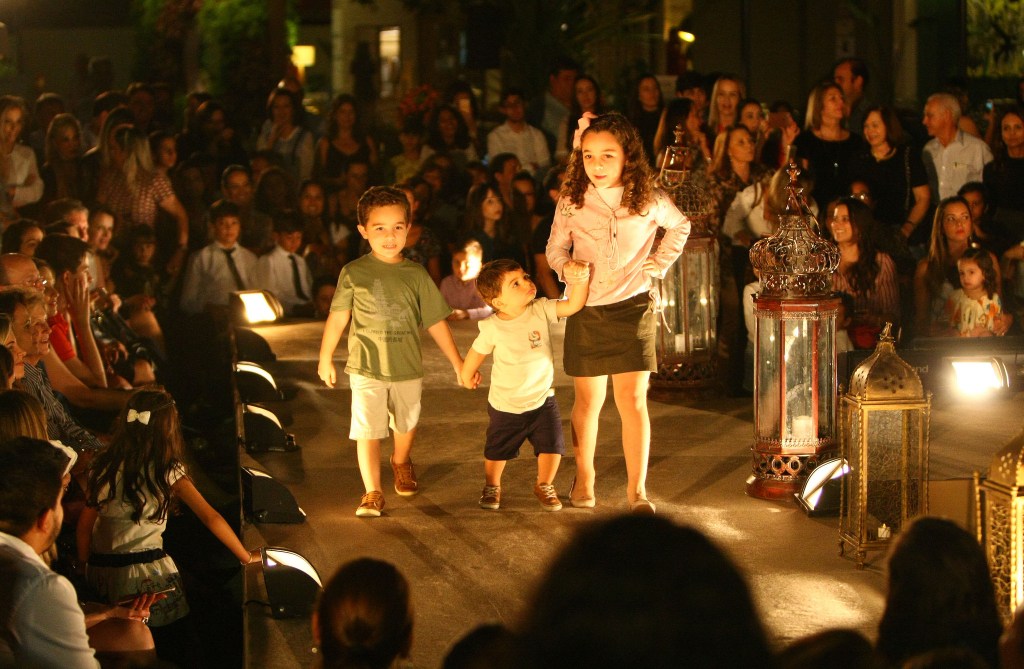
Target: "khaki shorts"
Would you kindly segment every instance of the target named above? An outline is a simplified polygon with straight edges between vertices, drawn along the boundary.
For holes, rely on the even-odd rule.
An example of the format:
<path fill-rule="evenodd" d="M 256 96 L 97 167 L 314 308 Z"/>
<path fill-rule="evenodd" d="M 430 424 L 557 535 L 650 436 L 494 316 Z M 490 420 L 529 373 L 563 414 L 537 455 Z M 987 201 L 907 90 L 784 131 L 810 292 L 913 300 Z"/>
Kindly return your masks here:
<path fill-rule="evenodd" d="M 403 434 L 409 432 L 417 426 L 421 410 L 422 379 L 394 382 L 382 381 L 355 374 L 349 374 L 350 386 L 352 392 L 351 409 L 351 422 L 349 438 L 353 440 L 368 439 L 385 439 L 390 435 L 389 427 L 398 433 Z"/>

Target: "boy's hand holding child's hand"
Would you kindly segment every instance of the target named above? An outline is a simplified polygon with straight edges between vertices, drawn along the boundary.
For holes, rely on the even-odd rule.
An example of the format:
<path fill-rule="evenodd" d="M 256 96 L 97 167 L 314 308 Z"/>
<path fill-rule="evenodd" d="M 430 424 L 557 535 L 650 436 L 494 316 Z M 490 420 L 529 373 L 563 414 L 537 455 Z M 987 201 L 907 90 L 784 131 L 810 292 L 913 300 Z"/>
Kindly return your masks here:
<path fill-rule="evenodd" d="M 590 269 L 589 264 L 583 261 L 574 259 L 567 262 L 563 267 L 563 274 L 566 284 L 571 285 L 575 285 L 588 282 L 590 275 Z"/>

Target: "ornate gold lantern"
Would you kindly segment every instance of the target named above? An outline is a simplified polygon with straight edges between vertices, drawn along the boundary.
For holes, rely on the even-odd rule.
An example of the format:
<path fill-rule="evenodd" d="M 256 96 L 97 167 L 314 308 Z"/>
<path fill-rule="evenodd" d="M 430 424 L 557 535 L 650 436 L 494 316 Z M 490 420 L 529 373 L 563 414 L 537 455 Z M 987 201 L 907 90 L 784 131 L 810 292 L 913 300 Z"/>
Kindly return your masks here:
<path fill-rule="evenodd" d="M 694 150 L 685 146 L 681 124 L 675 127 L 675 142 L 667 148 L 659 176 L 660 185 L 673 200 L 677 208 L 689 219 L 691 227 L 689 237 L 681 255 L 666 272 L 661 284 L 662 319 L 657 340 L 658 370 L 650 379 L 653 387 L 684 389 L 705 388 L 714 382 L 716 375 L 715 359 L 717 344 L 716 324 L 719 294 L 719 246 L 716 233 L 711 226 L 713 201 L 700 176 L 690 170 Z"/>
<path fill-rule="evenodd" d="M 979 539 L 986 553 L 995 588 L 997 604 L 1007 623 L 1011 620 L 1015 611 L 1024 601 L 1024 430 L 993 456 L 987 479 L 979 482 L 979 474 L 975 471 L 976 526 Z"/>
<path fill-rule="evenodd" d="M 928 437 L 931 395 L 925 392 L 920 378 L 914 369 L 896 354 L 890 324 L 886 323 L 875 351 L 853 371 L 848 392 L 843 395 L 840 424 L 841 451 L 850 471 L 842 480 L 842 498 L 840 508 L 840 556 L 849 547 L 855 552 L 858 568 L 863 568 L 868 551 L 887 550 L 889 543 L 906 525 L 909 519 L 928 512 L 927 482 L 928 478 L 929 446 Z"/>
<path fill-rule="evenodd" d="M 788 201 L 775 234 L 758 241 L 750 250 L 751 262 L 760 279 L 760 291 L 754 296 L 755 336 L 753 473 L 747 480 L 747 494 L 768 499 L 788 498 L 795 494 L 806 475 L 825 456 L 835 451 L 835 405 L 837 386 L 835 339 L 836 314 L 839 302 L 831 290 L 831 276 L 839 264 L 838 247 L 816 234 L 817 223 L 807 210 L 797 180 L 799 170 L 792 162 L 789 167 Z"/>

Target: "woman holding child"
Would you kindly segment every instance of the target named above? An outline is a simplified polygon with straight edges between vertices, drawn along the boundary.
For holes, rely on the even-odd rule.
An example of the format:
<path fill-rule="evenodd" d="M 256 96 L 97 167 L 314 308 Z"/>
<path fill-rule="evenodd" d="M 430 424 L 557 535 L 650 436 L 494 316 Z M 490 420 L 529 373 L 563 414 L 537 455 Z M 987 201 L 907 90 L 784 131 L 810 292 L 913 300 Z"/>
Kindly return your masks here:
<path fill-rule="evenodd" d="M 647 161 L 637 130 L 620 114 L 612 113 L 596 117 L 587 113 L 580 120 L 580 141 L 571 154 L 546 253 L 551 268 L 564 278 L 575 279 L 570 259 L 588 262 L 591 279 L 589 296 L 584 309 L 569 318 L 566 326 L 564 363 L 566 373 L 574 377 L 575 401 L 572 413 L 572 436 L 576 462 L 576 478 L 570 492 L 570 503 L 577 508 L 595 506 L 595 455 L 599 418 L 610 376 L 622 426 L 622 440 L 627 472 L 627 499 L 632 512 L 653 513 L 656 507 L 647 498 L 646 475 L 650 446 L 650 423 L 645 399 L 650 372 L 656 370 L 655 337 L 657 307 L 650 296 L 651 276 L 658 276 L 678 258 L 689 233 L 689 223 L 664 194 L 654 189 L 654 174 Z M 658 227 L 666 228 L 657 250 L 652 253 Z"/>

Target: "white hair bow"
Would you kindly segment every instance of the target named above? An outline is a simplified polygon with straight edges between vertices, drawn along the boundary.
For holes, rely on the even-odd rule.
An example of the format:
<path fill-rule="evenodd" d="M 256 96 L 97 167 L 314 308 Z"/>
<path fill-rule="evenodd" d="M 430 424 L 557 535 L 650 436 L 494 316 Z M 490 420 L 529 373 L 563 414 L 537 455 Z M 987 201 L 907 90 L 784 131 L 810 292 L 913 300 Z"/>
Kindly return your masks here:
<path fill-rule="evenodd" d="M 129 409 L 127 415 L 127 422 L 131 423 L 136 421 L 140 422 L 144 425 L 148 425 L 151 415 L 151 411 L 145 411 L 139 412 L 134 409 Z"/>

